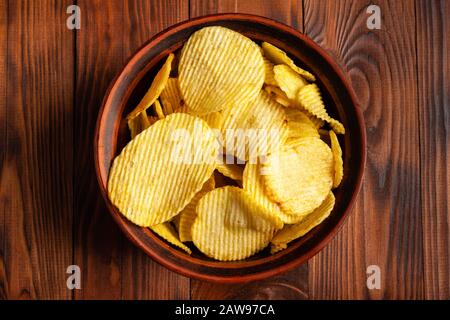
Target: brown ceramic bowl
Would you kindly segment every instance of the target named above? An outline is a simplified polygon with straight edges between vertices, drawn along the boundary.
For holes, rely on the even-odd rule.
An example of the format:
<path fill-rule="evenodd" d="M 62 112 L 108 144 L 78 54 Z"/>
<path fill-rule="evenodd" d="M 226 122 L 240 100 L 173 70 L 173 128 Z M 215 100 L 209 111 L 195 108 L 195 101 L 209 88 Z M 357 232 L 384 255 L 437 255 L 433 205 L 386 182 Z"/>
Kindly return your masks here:
<path fill-rule="evenodd" d="M 306 36 L 288 26 L 263 17 L 244 14 L 222 14 L 201 17 L 177 24 L 156 35 L 134 54 L 112 83 L 105 97 L 99 114 L 95 137 L 95 168 L 100 188 L 111 214 L 126 235 L 140 248 L 156 261 L 168 268 L 189 277 L 216 282 L 240 282 L 266 278 L 286 271 L 305 262 L 319 251 L 331 240 L 341 227 L 355 200 L 361 184 L 365 161 L 365 129 L 362 114 L 352 89 L 343 73 L 327 53 Z M 258 42 L 267 41 L 284 50 L 301 66 L 313 72 L 318 78 L 317 82 L 322 90 L 329 113 L 341 121 L 346 126 L 346 135 L 339 137 L 343 149 L 345 170 L 343 184 L 335 191 L 336 205 L 330 217 L 302 238 L 289 244 L 288 249 L 272 255 L 266 250 L 244 261 L 230 262 L 221 262 L 210 259 L 195 250 L 191 256 L 171 246 L 147 229 L 139 227 L 125 219 L 109 200 L 107 196 L 107 183 L 109 171 L 113 160 L 120 152 L 129 138 L 124 117 L 139 101 L 146 91 L 153 76 L 169 53 L 180 48 L 193 32 L 203 27 L 213 25 L 225 26 L 241 33 Z"/>

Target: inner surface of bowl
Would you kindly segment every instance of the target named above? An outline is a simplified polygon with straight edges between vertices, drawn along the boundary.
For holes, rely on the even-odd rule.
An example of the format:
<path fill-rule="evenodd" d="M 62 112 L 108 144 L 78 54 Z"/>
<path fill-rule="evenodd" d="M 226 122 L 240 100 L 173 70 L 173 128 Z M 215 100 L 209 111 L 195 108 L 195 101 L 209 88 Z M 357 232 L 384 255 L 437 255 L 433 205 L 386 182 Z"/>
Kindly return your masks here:
<path fill-rule="evenodd" d="M 131 240 L 153 258 L 167 267 L 185 275 L 206 280 L 227 282 L 246 281 L 267 277 L 287 270 L 305 261 L 322 249 L 338 230 L 356 197 L 362 179 L 365 157 L 365 134 L 363 120 L 352 90 L 340 70 L 324 51 L 303 35 L 289 27 L 266 18 L 248 15 L 234 14 L 225 14 L 198 18 L 174 26 L 155 36 L 132 57 L 112 84 L 106 96 L 98 119 L 95 143 L 96 171 L 102 193 L 115 220 Z M 219 25 L 235 30 L 257 42 L 267 41 L 287 52 L 299 66 L 311 71 L 317 78 L 316 82 L 321 89 L 328 113 L 343 123 L 346 129 L 346 134 L 339 137 L 344 157 L 344 179 L 340 187 L 335 190 L 336 202 L 333 212 L 326 220 L 303 237 L 289 244 L 287 249 L 271 255 L 267 249 L 246 260 L 233 262 L 221 262 L 213 260 L 194 250 L 191 256 L 171 246 L 147 229 L 139 227 L 128 221 L 110 202 L 107 197 L 107 183 L 109 171 L 113 160 L 130 139 L 125 119 L 126 114 L 136 106 L 147 90 L 155 74 L 169 53 L 180 49 L 192 33 L 206 26 Z"/>

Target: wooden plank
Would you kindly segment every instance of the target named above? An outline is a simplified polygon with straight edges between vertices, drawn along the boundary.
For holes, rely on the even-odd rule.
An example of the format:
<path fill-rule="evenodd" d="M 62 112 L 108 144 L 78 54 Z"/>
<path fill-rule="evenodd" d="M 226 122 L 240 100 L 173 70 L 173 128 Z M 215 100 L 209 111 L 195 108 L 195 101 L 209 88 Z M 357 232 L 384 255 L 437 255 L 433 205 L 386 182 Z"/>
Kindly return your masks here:
<path fill-rule="evenodd" d="M 317 1 L 305 0 L 305 32 L 329 52 L 348 72 L 364 113 L 367 129 L 367 150 L 368 154 L 364 184 L 352 215 L 336 239 L 309 263 L 310 279 L 309 288 L 312 299 L 344 299 L 349 298 L 366 299 L 423 299 L 423 270 L 420 189 L 421 183 L 419 157 L 418 110 L 416 81 L 415 10 L 414 1 L 378 1 L 382 17 L 381 30 L 370 30 L 366 28 L 368 2 L 364 0 L 352 1 Z M 368 290 L 366 286 L 366 268 L 370 265 L 378 265 L 381 270 L 381 290 Z"/>
<path fill-rule="evenodd" d="M 70 1 L 47 0 L 40 2 L 38 7 L 33 1 L 9 1 L 8 8 L 2 3 L 0 12 L 8 12 L 7 49 L 6 136 L 6 151 L 1 170 L 1 193 L 2 213 L 4 220 L 1 284 L 4 298 L 12 299 L 66 299 L 72 296 L 66 285 L 66 267 L 72 263 L 72 132 L 73 90 L 72 82 L 73 72 L 73 37 L 65 25 L 65 11 Z"/>
<path fill-rule="evenodd" d="M 422 212 L 423 230 L 425 298 L 430 299 L 450 299 L 450 203 L 448 199 L 450 192 L 450 79 L 450 42 L 449 38 L 450 30 L 450 4 L 447 0 L 440 1 L 416 1 L 418 86 L 418 92 L 420 112 L 420 138 L 422 193 Z"/>
<path fill-rule="evenodd" d="M 7 126 L 6 105 L 6 101 L 7 65 L 7 28 L 8 20 L 7 13 L 8 9 L 7 0 L 0 0 L 0 124 L 0 134 L 1 138 L 0 143 L 0 199 L 1 203 L 0 216 L 0 300 L 7 299 L 6 265 L 4 257 L 4 253 L 6 222 L 6 213 L 7 211 L 6 204 L 3 199 L 3 194 L 1 190 L 4 190 L 5 186 L 3 184 L 3 166 L 6 161 L 7 153 L 7 137 L 6 130 Z"/>
<path fill-rule="evenodd" d="M 264 16 L 290 25 L 299 30 L 302 30 L 303 25 L 302 20 L 302 0 L 287 0 L 283 1 L 269 0 L 254 0 L 250 1 L 228 0 L 190 0 L 190 13 L 191 17 L 195 17 L 205 15 L 219 13 L 226 13 L 235 12 L 252 14 Z"/>
<path fill-rule="evenodd" d="M 82 23 L 81 30 L 77 32 L 77 77 L 75 125 L 78 139 L 75 143 L 78 149 L 76 153 L 78 168 L 75 182 L 76 188 L 75 203 L 77 219 L 76 226 L 76 263 L 82 267 L 83 281 L 82 290 L 76 292 L 76 299 L 116 299 L 185 298 L 189 297 L 189 281 L 159 266 L 133 246 L 121 233 L 110 217 L 100 196 L 93 167 L 92 142 L 96 118 L 106 89 L 129 55 L 153 34 L 168 25 L 187 18 L 188 7 L 186 1 L 121 1 L 81 0 L 79 4 L 82 14 Z"/>
<path fill-rule="evenodd" d="M 191 280 L 191 299 L 258 299 L 262 298 L 281 299 L 304 299 L 308 298 L 308 273 L 307 264 L 305 264 L 286 274 L 262 281 L 248 284 L 228 285 L 219 285 L 195 280 Z M 302 30 L 302 4 L 300 0 L 284 1 L 267 0 L 241 1 L 220 0 L 216 1 L 206 0 L 190 0 L 190 7 L 191 17 L 215 13 L 234 12 L 247 13 L 265 16 L 290 25 L 297 29 Z"/>

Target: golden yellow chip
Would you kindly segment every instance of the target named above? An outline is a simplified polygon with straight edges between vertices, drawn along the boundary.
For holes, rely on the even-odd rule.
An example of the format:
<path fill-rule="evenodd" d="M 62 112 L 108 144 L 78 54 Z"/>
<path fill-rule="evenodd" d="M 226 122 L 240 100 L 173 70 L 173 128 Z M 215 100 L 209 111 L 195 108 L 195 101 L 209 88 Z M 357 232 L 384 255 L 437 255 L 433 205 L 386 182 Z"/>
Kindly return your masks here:
<path fill-rule="evenodd" d="M 114 160 L 110 172 L 108 184 L 108 192 L 111 202 L 119 209 L 122 214 L 137 225 L 146 227 L 151 226 L 167 221 L 183 209 L 200 189 L 214 171 L 219 147 L 214 133 L 203 120 L 183 113 L 176 113 L 158 121 L 133 139 Z"/>
<path fill-rule="evenodd" d="M 248 38 L 235 31 L 218 26 L 203 28 L 191 35 L 182 50 L 179 66 L 179 87 L 183 98 L 193 114 L 201 115 L 246 104 L 257 96 L 263 85 L 265 74 L 264 61 L 258 45 Z"/>
<path fill-rule="evenodd" d="M 293 142 L 291 141 L 297 140 L 302 138 L 313 137 L 320 138 L 320 136 L 317 129 L 316 128 L 304 123 L 300 122 L 296 122 L 288 121 L 287 125 L 288 127 L 288 138 L 287 140 Z"/>
<path fill-rule="evenodd" d="M 167 81 L 168 81 L 171 69 L 171 64 L 173 60 L 174 56 L 171 52 L 166 60 L 164 64 L 155 77 L 149 89 L 138 105 L 127 117 L 128 120 L 134 118 L 140 113 L 145 110 L 152 105 L 153 105 L 160 95 L 166 85 Z"/>
<path fill-rule="evenodd" d="M 218 112 L 213 112 L 205 115 L 199 116 L 202 119 L 208 123 L 208 124 L 211 128 L 220 130 L 220 127 L 221 129 L 223 119 L 222 114 L 219 110 Z"/>
<path fill-rule="evenodd" d="M 279 104 L 272 100 L 264 90 L 260 90 L 260 94 L 253 101 L 246 105 L 244 104 L 224 110 L 222 114 L 223 118 L 222 131 L 226 153 L 243 160 L 250 160 L 256 164 L 257 157 L 265 155 L 277 149 L 285 139 L 287 134 L 286 117 L 283 107 Z"/>
<path fill-rule="evenodd" d="M 183 101 L 181 95 L 178 84 L 178 78 L 169 78 L 165 87 L 161 93 L 160 97 L 163 108 L 163 114 L 168 115 L 172 113 L 183 105 Z"/>
<path fill-rule="evenodd" d="M 275 254 L 275 253 L 285 249 L 287 248 L 287 244 L 280 244 L 274 245 L 276 244 L 271 244 L 270 252 L 271 254 Z"/>
<path fill-rule="evenodd" d="M 202 188 L 194 197 L 186 207 L 182 210 L 178 216 L 180 217 L 179 222 L 179 237 L 182 242 L 192 241 L 192 236 L 191 232 L 193 224 L 197 215 L 196 211 L 196 207 L 200 199 L 207 193 L 215 188 L 215 183 L 214 176 L 211 176 L 205 183 Z"/>
<path fill-rule="evenodd" d="M 342 150 L 339 143 L 338 139 L 334 131 L 331 130 L 329 133 L 331 142 L 331 149 L 333 154 L 334 166 L 334 171 L 333 188 L 337 188 L 340 184 L 342 180 L 343 176 L 343 165 Z"/>
<path fill-rule="evenodd" d="M 306 86 L 305 86 L 299 90 L 297 98 L 302 107 L 310 113 L 318 118 L 328 122 L 334 131 L 339 134 L 344 134 L 345 130 L 344 126 L 338 121 L 330 117 L 327 112 L 321 96 L 320 90 L 316 84 L 311 84 Z"/>
<path fill-rule="evenodd" d="M 207 256 L 223 261 L 227 261 L 244 259 L 265 248 L 268 244 L 276 231 L 283 227 L 282 221 L 278 219 L 257 203 L 242 189 L 229 186 L 212 190 L 201 198 L 197 206 L 197 217 L 192 227 L 192 235 L 194 244 Z"/>
<path fill-rule="evenodd" d="M 163 222 L 165 223 L 158 224 L 149 228 L 165 240 L 171 244 L 179 248 L 180 248 L 189 254 L 191 254 L 191 249 L 182 243 L 179 238 L 178 235 L 174 229 L 170 224 L 169 222 Z"/>
<path fill-rule="evenodd" d="M 278 216 L 284 223 L 295 223 L 302 219 L 295 215 L 290 215 L 285 213 L 281 211 L 280 207 L 268 197 L 264 189 L 264 184 L 263 179 L 259 172 L 260 164 L 255 164 L 247 163 L 243 175 L 243 188 L 255 201 L 274 215 Z"/>
<path fill-rule="evenodd" d="M 157 99 L 154 104 L 155 106 L 155 110 L 157 115 L 159 119 L 161 119 L 165 118 L 165 116 L 163 112 L 162 107 L 158 99 Z"/>
<path fill-rule="evenodd" d="M 309 214 L 302 220 L 298 223 L 291 225 L 285 225 L 283 229 L 277 232 L 273 239 L 271 241 L 272 246 L 271 249 L 271 253 L 274 253 L 283 249 L 286 248 L 288 243 L 294 240 L 303 236 L 315 227 L 321 223 L 329 216 L 333 209 L 335 202 L 335 198 L 332 192 L 330 192 L 323 202 L 313 212 Z"/>
<path fill-rule="evenodd" d="M 265 78 L 264 83 L 275 86 L 277 85 L 277 83 L 274 77 L 274 73 L 273 68 L 274 66 L 267 58 L 263 57 L 265 70 Z"/>
<path fill-rule="evenodd" d="M 309 83 L 304 79 L 297 73 L 288 66 L 282 64 L 280 65 L 276 65 L 273 67 L 274 77 L 277 84 L 286 95 L 289 99 L 293 100 L 296 99 L 298 91 L 303 87 Z"/>
<path fill-rule="evenodd" d="M 287 125 L 289 131 L 288 138 L 289 144 L 301 138 L 310 137 L 315 137 L 319 138 L 320 136 L 317 129 L 315 125 L 307 115 L 303 112 L 295 108 L 285 109 L 288 121 Z"/>
<path fill-rule="evenodd" d="M 263 176 L 267 194 L 271 199 L 279 204 L 284 213 L 300 216 L 305 216 L 320 205 L 330 191 L 332 186 L 334 170 L 333 167 L 333 158 L 331 150 L 328 145 L 318 138 L 303 138 L 297 142 L 296 146 L 283 148 L 278 152 L 270 154 L 265 161 L 261 165 L 260 171 Z"/>
<path fill-rule="evenodd" d="M 132 119 L 128 120 L 128 126 L 130 130 L 131 140 L 141 132 L 148 128 L 151 125 L 146 113 L 146 111 L 145 110 L 138 114 L 138 116 Z"/>
<path fill-rule="evenodd" d="M 264 89 L 274 100 L 280 104 L 285 107 L 290 107 L 294 106 L 293 101 L 289 100 L 285 93 L 279 88 L 274 86 L 269 85 L 265 85 Z"/>
<path fill-rule="evenodd" d="M 275 64 L 285 64 L 303 77 L 309 81 L 316 81 L 315 76 L 309 72 L 295 65 L 294 61 L 290 58 L 288 56 L 285 52 L 269 43 L 263 41 L 262 47 L 265 57 Z"/>
<path fill-rule="evenodd" d="M 243 177 L 243 173 L 244 169 L 240 166 L 239 165 L 234 163 L 230 164 L 226 163 L 222 163 L 218 162 L 216 166 L 216 168 L 219 172 L 225 176 L 230 178 L 236 181 L 242 181 Z"/>

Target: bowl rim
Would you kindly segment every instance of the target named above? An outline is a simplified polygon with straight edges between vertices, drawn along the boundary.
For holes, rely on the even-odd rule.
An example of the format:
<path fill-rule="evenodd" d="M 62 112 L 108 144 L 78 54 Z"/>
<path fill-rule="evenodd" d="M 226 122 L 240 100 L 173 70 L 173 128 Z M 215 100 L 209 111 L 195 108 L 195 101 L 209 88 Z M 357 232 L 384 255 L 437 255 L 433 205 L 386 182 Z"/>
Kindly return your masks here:
<path fill-rule="evenodd" d="M 194 279 L 219 283 L 240 283 L 264 279 L 273 276 L 286 272 L 306 262 L 324 248 L 336 235 L 341 229 L 350 214 L 358 196 L 362 184 L 366 162 L 366 131 L 363 113 L 355 93 L 345 73 L 326 51 L 306 35 L 290 26 L 281 22 L 263 16 L 243 13 L 220 13 L 201 16 L 185 20 L 168 27 L 153 36 L 130 55 L 110 83 L 104 95 L 97 117 L 93 143 L 95 172 L 100 191 L 110 214 L 116 223 L 129 240 L 142 250 L 156 262 L 174 272 Z M 205 274 L 174 263 L 148 248 L 135 234 L 131 233 L 122 219 L 116 214 L 107 194 L 107 191 L 103 184 L 99 160 L 99 138 L 101 123 L 109 97 L 119 78 L 136 55 L 152 43 L 158 42 L 168 34 L 172 34 L 190 23 L 201 24 L 212 18 L 220 18 L 220 20 L 241 21 L 248 21 L 269 26 L 290 34 L 295 37 L 300 38 L 323 58 L 333 70 L 347 92 L 354 107 L 357 122 L 360 129 L 360 140 L 361 160 L 357 169 L 358 175 L 355 180 L 355 186 L 353 194 L 333 228 L 315 243 L 311 247 L 307 252 L 274 268 L 243 275 L 226 276 Z M 151 238 L 158 238 L 149 232 Z"/>

